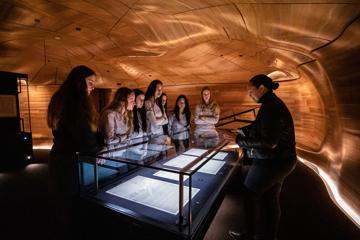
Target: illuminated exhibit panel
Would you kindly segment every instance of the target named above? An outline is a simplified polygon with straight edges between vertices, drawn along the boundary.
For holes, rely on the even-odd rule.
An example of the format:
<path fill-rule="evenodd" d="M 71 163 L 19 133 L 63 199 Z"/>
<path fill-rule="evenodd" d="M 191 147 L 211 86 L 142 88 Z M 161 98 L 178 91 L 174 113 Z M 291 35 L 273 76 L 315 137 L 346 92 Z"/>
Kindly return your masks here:
<path fill-rule="evenodd" d="M 198 158 L 199 157 L 194 156 L 180 155 L 168 161 L 164 164 L 166 166 L 178 168 L 182 168 L 194 161 L 194 160 Z"/>
<path fill-rule="evenodd" d="M 212 159 L 220 160 L 224 160 L 228 154 L 229 153 L 223 152 L 218 152 L 214 157 L 213 155 Z M 210 154 L 211 155 L 213 152 L 210 153 Z"/>
<path fill-rule="evenodd" d="M 183 154 L 187 155 L 200 156 L 208 151 L 208 149 L 193 148 L 189 150 L 183 153 Z M 220 160 L 224 160 L 228 153 L 224 152 L 219 152 L 214 156 L 213 155 L 212 159 Z M 216 152 L 210 152 L 209 156 L 210 155 L 214 154 Z"/>
<path fill-rule="evenodd" d="M 222 189 L 230 177 L 234 168 L 234 163 L 238 161 L 238 153 L 234 151 L 230 152 L 221 151 L 227 143 L 224 141 L 205 150 L 204 145 L 198 146 L 194 144 L 186 152 L 177 153 L 174 147 L 165 145 L 157 144 L 150 140 L 147 144 L 141 142 L 135 146 L 131 145 L 124 149 L 115 149 L 108 152 L 118 157 L 106 157 L 106 165 L 114 162 L 128 165 L 128 170 L 124 173 L 119 173 L 109 181 L 97 182 L 97 192 L 92 189 L 86 189 L 83 197 L 92 201 L 119 214 L 120 219 L 126 218 L 130 222 L 134 221 L 146 224 L 150 224 L 151 228 L 157 229 L 165 234 L 173 234 L 177 237 L 190 239 L 199 233 L 199 229 L 205 227 L 209 214 L 218 207 L 218 203 L 222 198 Z M 98 171 L 103 166 L 97 165 Z M 181 174 L 184 181 L 179 181 Z M 184 167 L 190 167 L 187 171 Z M 133 159 L 141 161 L 130 161 Z M 144 155 L 142 151 L 147 151 Z M 151 154 L 156 151 L 156 155 Z"/>
<path fill-rule="evenodd" d="M 183 154 L 187 155 L 200 156 L 208 151 L 207 149 L 205 149 L 193 148 L 189 150 L 183 153 Z"/>
<path fill-rule="evenodd" d="M 216 175 L 219 171 L 225 164 L 225 162 L 223 161 L 214 160 L 210 160 L 197 171 L 199 172 L 214 175 Z M 201 164 L 202 163 L 198 163 L 192 167 L 191 170 L 194 170 L 197 166 Z"/>
<path fill-rule="evenodd" d="M 179 179 L 179 174 L 165 171 L 159 171 L 155 173 L 152 175 L 159 177 L 173 180 L 178 181 Z M 184 175 L 183 177 L 183 181 L 186 181 L 189 177 L 190 176 Z"/>
<path fill-rule="evenodd" d="M 175 215 L 179 213 L 179 188 L 178 184 L 171 183 L 141 176 L 137 176 L 107 191 L 106 192 L 125 199 L 153 208 Z M 192 188 L 192 199 L 201 189 L 196 188 Z M 189 200 L 187 194 L 185 194 L 184 197 L 183 207 L 187 204 Z M 185 186 L 183 191 L 188 192 L 188 187 Z"/>

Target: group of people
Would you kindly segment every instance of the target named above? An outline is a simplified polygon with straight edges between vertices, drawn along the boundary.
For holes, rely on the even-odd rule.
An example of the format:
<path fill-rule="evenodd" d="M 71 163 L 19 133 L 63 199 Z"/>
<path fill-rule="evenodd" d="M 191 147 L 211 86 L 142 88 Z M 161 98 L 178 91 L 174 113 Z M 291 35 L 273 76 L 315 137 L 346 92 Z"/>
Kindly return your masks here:
<path fill-rule="evenodd" d="M 79 193 L 78 170 L 76 152 L 96 154 L 100 146 L 122 143 L 130 139 L 148 135 L 156 135 L 165 136 L 163 144 L 169 143 L 171 138 L 178 152 L 189 148 L 189 139 L 190 123 L 192 118 L 188 100 L 184 94 L 178 96 L 173 110 L 169 115 L 167 109 L 167 95 L 163 93 L 163 84 L 159 79 L 151 82 L 145 93 L 139 89 L 119 88 L 110 104 L 100 114 L 97 114 L 90 96 L 95 87 L 96 75 L 94 71 L 85 66 L 76 66 L 69 74 L 64 82 L 52 97 L 48 107 L 47 125 L 52 129 L 54 143 L 50 153 L 49 170 L 49 176 L 50 195 L 56 211 L 60 239 L 66 239 L 71 232 L 70 226 L 77 225 L 71 222 L 74 218 L 72 209 L 76 207 L 76 199 Z M 249 96 L 256 102 L 262 104 L 254 123 L 245 129 L 237 136 L 236 141 L 245 151 L 247 156 L 254 161 L 245 176 L 242 185 L 245 198 L 245 212 L 248 219 L 246 224 L 247 228 L 244 232 L 229 231 L 229 235 L 235 239 L 275 239 L 280 213 L 279 199 L 282 182 L 295 166 L 296 160 L 294 127 L 291 115 L 286 106 L 272 91 L 280 86 L 265 75 L 257 75 L 249 81 L 248 88 Z M 204 87 L 201 92 L 201 102 L 196 105 L 194 117 L 195 129 L 195 135 L 206 134 L 215 130 L 215 124 L 219 121 L 220 111 L 219 105 L 212 99 L 209 87 Z M 258 228 L 260 222 L 266 222 L 265 227 Z"/>
<path fill-rule="evenodd" d="M 172 140 L 177 151 L 184 151 L 189 148 L 190 128 L 192 118 L 188 98 L 184 95 L 178 95 L 174 109 L 169 115 L 167 108 L 167 96 L 163 91 L 163 83 L 159 80 L 152 80 L 145 93 L 139 89 L 130 89 L 126 87 L 122 87 L 117 90 L 111 102 L 101 112 L 97 113 L 90 95 L 95 88 L 96 75 L 93 70 L 82 65 L 73 68 L 63 83 L 50 100 L 47 119 L 48 125 L 52 130 L 54 143 L 50 155 L 49 169 L 50 179 L 50 190 L 51 198 L 55 199 L 54 204 L 62 203 L 57 207 L 59 218 L 65 227 L 68 226 L 70 210 L 79 191 L 78 168 L 76 156 L 76 152 L 95 154 L 104 146 L 111 146 L 125 143 L 129 140 L 144 136 L 159 136 L 163 144 L 169 144 Z M 196 127 L 195 132 L 200 134 L 209 130 L 213 130 L 219 119 L 220 109 L 218 105 L 211 97 L 211 93 L 209 87 L 204 87 L 201 92 L 202 100 L 196 107 L 194 120 Z"/>
<path fill-rule="evenodd" d="M 182 94 L 177 97 L 173 111 L 169 115 L 167 107 L 167 96 L 163 91 L 163 83 L 159 80 L 153 80 L 149 85 L 145 93 L 139 89 L 132 90 L 126 87 L 122 87 L 117 90 L 111 103 L 101 112 L 99 122 L 98 129 L 102 140 L 100 144 L 107 146 L 125 143 L 129 140 L 145 136 L 159 136 L 163 141 L 159 143 L 167 144 L 172 140 L 177 151 L 183 151 L 189 148 L 190 129 L 190 125 L 192 117 L 189 102 L 186 96 Z M 211 93 L 209 87 L 204 87 L 201 92 L 202 100 L 196 107 L 195 112 L 195 123 L 196 127 L 195 132 L 200 133 L 215 129 L 215 125 L 219 119 L 220 109 L 216 102 L 211 98 Z"/>

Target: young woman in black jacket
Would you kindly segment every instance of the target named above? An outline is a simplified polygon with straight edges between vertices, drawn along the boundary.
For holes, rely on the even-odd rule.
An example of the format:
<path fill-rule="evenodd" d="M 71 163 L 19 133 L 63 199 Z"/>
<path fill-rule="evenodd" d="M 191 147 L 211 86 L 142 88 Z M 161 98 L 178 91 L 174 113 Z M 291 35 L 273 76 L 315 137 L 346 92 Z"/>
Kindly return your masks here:
<path fill-rule="evenodd" d="M 244 149 L 248 158 L 252 159 L 252 163 L 245 176 L 243 186 L 245 199 L 244 206 L 246 229 L 243 233 L 234 232 L 230 230 L 229 233 L 234 239 L 276 239 L 278 225 L 280 217 L 280 193 L 283 181 L 286 177 L 295 167 L 297 158 L 296 156 L 294 124 L 290 113 L 284 102 L 272 92 L 279 87 L 279 84 L 272 81 L 273 80 L 265 75 L 258 75 L 249 80 L 248 91 L 249 96 L 256 102 L 261 104 L 256 119 L 248 129 L 247 133 L 239 134 L 236 139 L 237 144 Z"/>
<path fill-rule="evenodd" d="M 97 115 L 90 94 L 94 88 L 96 79 L 95 72 L 86 66 L 78 66 L 73 68 L 63 83 L 51 98 L 48 108 L 47 122 L 53 133 L 53 145 L 50 153 L 49 170 L 49 186 L 50 202 L 54 212 L 55 221 L 53 225 L 54 236 L 58 239 L 70 239 L 74 238 L 75 227 L 80 223 L 75 223 L 76 204 L 79 193 L 79 170 L 77 160 L 76 152 L 95 154 L 98 148 L 96 132 L 97 128 Z"/>

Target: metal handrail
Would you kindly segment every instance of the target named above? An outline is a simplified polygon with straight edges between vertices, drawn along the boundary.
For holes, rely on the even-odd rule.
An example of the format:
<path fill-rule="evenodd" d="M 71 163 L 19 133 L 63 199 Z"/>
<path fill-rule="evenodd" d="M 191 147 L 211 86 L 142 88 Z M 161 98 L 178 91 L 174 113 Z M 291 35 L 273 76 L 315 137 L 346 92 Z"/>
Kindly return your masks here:
<path fill-rule="evenodd" d="M 241 122 L 250 123 L 254 122 L 252 120 L 240 119 L 236 119 L 236 117 L 244 114 L 249 112 L 253 112 L 255 118 L 256 116 L 256 114 L 255 109 L 258 107 L 255 107 L 235 114 L 221 118 L 219 121 L 219 122 L 227 119 L 233 118 L 232 120 L 222 123 L 220 123 L 216 124 L 216 127 L 219 127 L 230 123 L 237 122 Z"/>

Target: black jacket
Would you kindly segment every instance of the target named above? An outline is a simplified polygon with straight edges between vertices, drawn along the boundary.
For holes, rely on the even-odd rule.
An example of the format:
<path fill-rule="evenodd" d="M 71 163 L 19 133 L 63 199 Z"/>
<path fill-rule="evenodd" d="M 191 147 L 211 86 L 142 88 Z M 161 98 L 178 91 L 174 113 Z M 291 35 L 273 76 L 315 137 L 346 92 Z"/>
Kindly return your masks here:
<path fill-rule="evenodd" d="M 249 158 L 258 159 L 275 159 L 296 158 L 295 139 L 294 126 L 291 114 L 282 100 L 277 97 L 273 92 L 268 92 L 262 96 L 259 102 L 262 103 L 256 119 L 249 128 L 249 132 L 245 136 L 237 135 L 236 140 L 239 146 L 245 149 Z"/>

